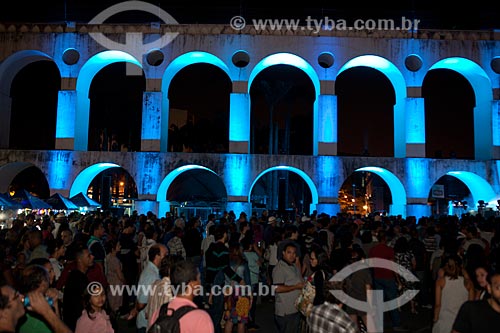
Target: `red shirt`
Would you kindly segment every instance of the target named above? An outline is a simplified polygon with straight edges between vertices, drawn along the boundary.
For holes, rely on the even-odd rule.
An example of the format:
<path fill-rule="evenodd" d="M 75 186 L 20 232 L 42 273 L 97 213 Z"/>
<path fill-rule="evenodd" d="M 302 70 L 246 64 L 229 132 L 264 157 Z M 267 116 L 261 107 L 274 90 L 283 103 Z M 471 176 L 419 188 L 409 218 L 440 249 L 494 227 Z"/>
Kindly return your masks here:
<path fill-rule="evenodd" d="M 395 257 L 394 250 L 390 247 L 385 244 L 381 243 L 376 245 L 370 250 L 369 255 L 370 258 L 380 258 L 389 260 L 393 262 Z M 395 279 L 395 272 L 387 269 L 379 268 L 374 267 L 373 270 L 374 274 L 374 278 L 379 279 Z"/>

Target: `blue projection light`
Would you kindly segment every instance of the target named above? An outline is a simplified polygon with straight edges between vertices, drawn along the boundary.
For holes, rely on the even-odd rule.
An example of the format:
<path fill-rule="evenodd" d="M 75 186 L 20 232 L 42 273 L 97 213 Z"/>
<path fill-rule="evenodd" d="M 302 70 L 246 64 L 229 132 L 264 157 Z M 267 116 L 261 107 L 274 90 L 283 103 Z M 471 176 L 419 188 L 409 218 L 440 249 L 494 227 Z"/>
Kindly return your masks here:
<path fill-rule="evenodd" d="M 386 59 L 375 55 L 364 55 L 355 58 L 347 62 L 339 71 L 338 76 L 345 70 L 356 67 L 367 67 L 375 69 L 379 71 L 385 75 L 391 83 L 395 93 L 394 118 L 394 157 L 401 158 L 406 157 L 406 119 L 405 108 L 407 92 L 406 91 L 406 84 L 403 76 L 399 69 L 392 63 Z"/>
<path fill-rule="evenodd" d="M 392 205 L 390 211 L 390 215 L 402 215 L 404 218 L 406 215 L 406 192 L 403 185 L 399 179 L 391 172 L 385 169 L 378 167 L 364 167 L 355 170 L 355 172 L 362 171 L 371 172 L 376 174 L 382 178 L 388 186 L 391 192 L 392 200 Z"/>
<path fill-rule="evenodd" d="M 87 194 L 88 189 L 93 179 L 100 173 L 110 168 L 119 167 L 122 166 L 112 163 L 98 163 L 86 168 L 76 177 L 70 190 L 70 197 L 73 197 L 81 192 Z"/>
<path fill-rule="evenodd" d="M 474 92 L 476 105 L 474 109 L 474 134 L 475 156 L 476 160 L 486 160 L 491 158 L 493 139 L 493 135 L 491 130 L 483 130 L 492 128 L 492 111 L 493 91 L 491 82 L 485 71 L 476 63 L 468 59 L 457 57 L 452 57 L 441 60 L 435 63 L 429 70 L 438 69 L 447 69 L 452 70 L 462 75 L 470 84 Z M 493 130 L 497 134 L 498 127 L 494 125 Z"/>
<path fill-rule="evenodd" d="M 469 189 L 471 193 L 474 203 L 471 207 L 476 207 L 479 200 L 483 200 L 484 202 L 488 202 L 495 201 L 495 206 L 497 197 L 490 184 L 484 179 L 476 174 L 471 172 L 461 171 L 451 171 L 446 174 L 452 176 L 463 182 Z"/>

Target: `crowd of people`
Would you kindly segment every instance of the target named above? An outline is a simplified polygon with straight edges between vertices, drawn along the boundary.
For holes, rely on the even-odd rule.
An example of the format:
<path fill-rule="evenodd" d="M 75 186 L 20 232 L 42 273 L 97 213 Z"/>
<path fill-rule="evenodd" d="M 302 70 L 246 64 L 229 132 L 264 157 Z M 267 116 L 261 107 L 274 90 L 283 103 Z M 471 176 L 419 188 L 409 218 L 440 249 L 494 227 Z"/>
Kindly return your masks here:
<path fill-rule="evenodd" d="M 107 212 L 36 215 L 20 214 L 12 222 L 10 228 L 0 230 L 0 249 L 2 277 L 0 292 L 0 332 L 20 333 L 117 332 L 119 320 L 134 322 L 137 333 L 148 333 L 165 315 L 167 309 L 189 309 L 180 319 L 181 332 L 238 333 L 261 329 L 280 332 L 365 332 L 378 324 L 369 309 L 333 296 L 332 290 L 337 290 L 365 304 L 370 300 L 370 290 L 383 290 L 384 301 L 394 299 L 410 291 L 419 290 L 417 295 L 389 312 L 389 320 L 383 324 L 382 331 L 409 331 L 400 311 L 415 315 L 427 308 L 432 314 L 428 321 L 433 333 L 462 333 L 487 331 L 489 327 L 500 327 L 500 218 L 477 215 L 426 217 L 417 220 L 413 217 L 339 214 L 332 216 L 315 212 L 288 220 L 265 212 L 248 217 L 243 211 L 238 217 L 231 211 L 219 216 L 211 213 L 204 221 L 198 216 L 175 216 L 170 213 L 161 218 L 152 213 L 115 216 Z M 260 327 L 256 309 L 261 301 L 274 304 L 274 327 Z M 303 300 L 306 285 L 314 293 L 306 313 L 299 308 L 297 299 Z M 371 258 L 385 259 L 397 265 L 384 267 L 369 264 Z M 354 264 L 362 268 L 345 275 L 345 268 Z M 404 271 L 412 273 L 415 279 L 408 279 Z"/>

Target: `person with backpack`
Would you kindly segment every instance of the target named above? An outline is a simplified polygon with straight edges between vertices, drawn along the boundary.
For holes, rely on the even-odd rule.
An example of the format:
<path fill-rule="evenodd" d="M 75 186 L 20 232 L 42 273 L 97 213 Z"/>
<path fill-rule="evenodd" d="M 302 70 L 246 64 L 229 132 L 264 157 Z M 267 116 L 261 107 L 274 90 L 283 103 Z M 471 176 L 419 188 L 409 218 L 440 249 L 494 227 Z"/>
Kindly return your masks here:
<path fill-rule="evenodd" d="M 192 261 L 181 260 L 173 265 L 171 269 L 170 275 L 172 287 L 174 291 L 175 298 L 161 307 L 157 318 L 151 318 L 154 322 L 147 333 L 214 333 L 214 326 L 210 316 L 204 309 L 198 309 L 193 300 L 201 286 L 200 274 L 198 268 Z"/>

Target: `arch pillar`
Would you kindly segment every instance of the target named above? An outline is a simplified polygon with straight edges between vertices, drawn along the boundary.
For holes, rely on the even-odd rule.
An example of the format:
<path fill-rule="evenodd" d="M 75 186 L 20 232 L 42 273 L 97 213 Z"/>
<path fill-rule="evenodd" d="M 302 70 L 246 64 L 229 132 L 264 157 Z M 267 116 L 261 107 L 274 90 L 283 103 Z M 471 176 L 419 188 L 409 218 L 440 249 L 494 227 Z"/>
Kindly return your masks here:
<path fill-rule="evenodd" d="M 407 201 L 407 206 L 406 208 L 407 216 L 415 216 L 417 220 L 422 217 L 425 216 L 430 216 L 431 214 L 431 208 L 427 203 L 428 199 L 426 198 L 408 198 Z"/>
<path fill-rule="evenodd" d="M 0 91 L 0 104 L 6 111 L 0 113 L 2 117 L 2 121 L 0 121 L 0 149 L 9 149 L 10 134 L 11 112 L 10 113 L 11 108 L 12 100 L 10 96 L 10 91 L 9 93 L 3 92 L 5 91 Z"/>
<path fill-rule="evenodd" d="M 338 198 L 336 197 L 319 197 L 318 204 L 315 205 L 313 208 L 311 204 L 311 212 L 312 212 L 317 209 L 318 213 L 325 213 L 331 216 L 334 216 L 341 212 L 340 205 L 338 202 Z"/>
<path fill-rule="evenodd" d="M 150 200 L 135 200 L 134 203 L 134 210 L 145 213 L 149 211 L 153 212 L 159 218 L 164 217 L 165 213 L 162 214 L 164 215 L 158 215 L 159 211 L 159 207 L 158 202 Z"/>
<path fill-rule="evenodd" d="M 152 151 L 159 152 L 160 150 L 161 135 L 162 129 L 162 104 L 161 79 L 146 79 L 146 90 L 143 94 L 142 111 L 141 145 L 141 151 Z M 167 132 L 168 134 L 168 127 Z"/>
<path fill-rule="evenodd" d="M 233 91 L 230 95 L 230 110 L 229 133 L 229 153 L 233 153 L 248 154 L 250 149 L 250 97 L 248 91 L 248 81 L 233 81 Z"/>
<path fill-rule="evenodd" d="M 60 150 L 74 150 L 75 130 L 75 122 L 77 99 L 76 82 L 76 78 L 68 77 L 63 77 L 61 80 L 61 89 L 58 93 L 57 118 L 56 123 L 56 132 L 55 149 Z"/>
<path fill-rule="evenodd" d="M 252 205 L 249 201 L 248 203 L 248 198 L 245 196 L 228 196 L 228 201 L 226 207 L 227 212 L 232 210 L 236 215 L 238 217 L 240 212 L 245 212 L 249 218 L 252 214 Z"/>
<path fill-rule="evenodd" d="M 338 114 L 337 97 L 334 90 L 335 81 L 330 81 L 322 80 L 320 83 L 320 89 L 321 93 L 318 97 L 318 155 L 337 155 L 338 133 Z"/>
<path fill-rule="evenodd" d="M 407 97 L 406 102 L 406 157 L 425 157 L 425 116 L 424 99 L 419 96 L 417 97 Z"/>

